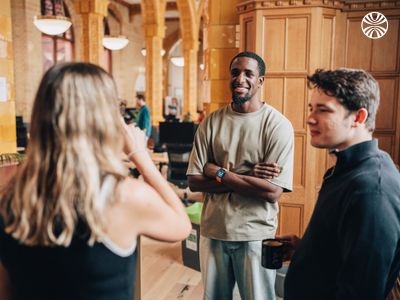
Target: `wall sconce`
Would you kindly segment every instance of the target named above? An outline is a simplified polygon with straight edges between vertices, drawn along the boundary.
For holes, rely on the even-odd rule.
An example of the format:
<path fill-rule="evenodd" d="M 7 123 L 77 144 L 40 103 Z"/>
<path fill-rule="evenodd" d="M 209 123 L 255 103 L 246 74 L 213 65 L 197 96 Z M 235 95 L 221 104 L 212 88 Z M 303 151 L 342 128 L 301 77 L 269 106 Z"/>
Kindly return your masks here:
<path fill-rule="evenodd" d="M 72 24 L 70 18 L 66 17 L 64 13 L 63 2 L 62 0 L 46 0 L 41 2 L 42 6 L 42 15 L 38 16 L 35 16 L 33 22 L 37 29 L 43 33 L 50 35 L 57 35 L 61 34 L 65 32 L 69 29 Z"/>
<path fill-rule="evenodd" d="M 119 50 L 125 47 L 129 42 L 129 41 L 126 37 L 122 35 L 118 36 L 112 36 L 108 35 L 103 37 L 102 43 L 104 47 L 110 50 Z"/>
<path fill-rule="evenodd" d="M 144 46 L 141 50 L 141 54 L 144 56 L 146 56 L 147 52 L 146 48 Z M 163 49 L 160 50 L 160 55 L 163 56 L 165 55 L 166 51 Z"/>

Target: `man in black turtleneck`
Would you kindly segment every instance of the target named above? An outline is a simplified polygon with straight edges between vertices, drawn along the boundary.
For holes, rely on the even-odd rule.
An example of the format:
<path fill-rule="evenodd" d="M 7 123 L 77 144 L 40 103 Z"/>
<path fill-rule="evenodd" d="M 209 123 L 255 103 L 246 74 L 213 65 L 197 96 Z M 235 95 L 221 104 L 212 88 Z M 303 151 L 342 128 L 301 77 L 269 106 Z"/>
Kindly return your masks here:
<path fill-rule="evenodd" d="M 310 112 L 307 122 L 310 129 L 311 143 L 314 147 L 328 149 L 337 157 L 336 165 L 326 172 L 313 215 L 302 239 L 292 235 L 279 237 L 288 250 L 295 250 L 285 281 L 285 299 L 307 300 L 314 299 L 328 300 L 333 299 L 385 299 L 399 274 L 400 264 L 400 175 L 389 155 L 378 148 L 377 141 L 372 138 L 380 95 L 378 83 L 370 74 L 362 70 L 350 69 L 340 69 L 332 71 L 319 70 L 308 78 L 309 85 L 314 88 L 309 106 Z"/>

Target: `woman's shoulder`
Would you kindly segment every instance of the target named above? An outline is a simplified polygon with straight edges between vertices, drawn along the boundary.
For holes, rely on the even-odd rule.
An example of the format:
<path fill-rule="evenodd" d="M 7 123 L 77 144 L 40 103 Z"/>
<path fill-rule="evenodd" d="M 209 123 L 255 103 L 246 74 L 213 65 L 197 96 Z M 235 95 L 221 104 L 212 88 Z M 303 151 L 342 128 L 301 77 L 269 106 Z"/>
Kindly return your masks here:
<path fill-rule="evenodd" d="M 144 190 L 147 188 L 146 183 L 137 179 L 129 177 L 127 177 L 123 180 L 122 180 L 119 186 L 120 198 L 119 200 L 122 202 L 130 201 L 130 200 L 143 195 L 144 194 Z"/>
<path fill-rule="evenodd" d="M 152 187 L 145 182 L 131 177 L 126 177 L 120 184 L 119 189 L 120 197 L 119 201 L 124 205 L 129 205 L 137 206 L 145 204 L 150 199 L 155 196 L 158 196 Z"/>

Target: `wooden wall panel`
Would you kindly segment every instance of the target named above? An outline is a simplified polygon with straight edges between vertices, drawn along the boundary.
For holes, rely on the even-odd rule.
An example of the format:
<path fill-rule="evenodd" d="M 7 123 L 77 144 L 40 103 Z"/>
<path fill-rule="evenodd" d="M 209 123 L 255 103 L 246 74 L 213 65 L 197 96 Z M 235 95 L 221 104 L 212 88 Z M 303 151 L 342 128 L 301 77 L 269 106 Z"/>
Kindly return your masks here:
<path fill-rule="evenodd" d="M 207 75 L 208 79 L 225 79 L 230 80 L 230 76 L 229 67 L 232 56 L 233 58 L 237 53 L 237 48 L 233 48 L 229 49 L 224 48 L 220 49 L 213 49 L 209 51 L 209 67 Z M 225 58 L 230 57 L 230 60 Z"/>
<path fill-rule="evenodd" d="M 283 111 L 284 87 L 284 78 L 280 78 L 270 77 L 267 73 L 267 78 L 264 83 L 264 89 L 265 101 L 276 109 L 282 113 Z"/>
<path fill-rule="evenodd" d="M 246 18 L 244 21 L 244 33 L 245 45 L 245 50 L 248 51 L 254 52 L 255 50 L 255 33 L 254 35 L 255 27 L 255 23 L 253 19 L 254 18 Z"/>
<path fill-rule="evenodd" d="M 360 19 L 350 19 L 347 23 L 347 28 L 346 43 L 347 49 L 346 54 L 346 67 L 353 68 L 360 68 L 368 70 L 370 69 L 371 54 L 372 48 L 372 40 L 365 37 L 360 28 Z"/>
<path fill-rule="evenodd" d="M 333 17 L 324 17 L 322 21 L 322 28 L 321 51 L 321 67 L 325 69 L 332 69 L 334 50 L 333 44 L 334 38 L 334 26 L 335 22 Z"/>
<path fill-rule="evenodd" d="M 309 144 L 306 122 L 308 100 L 310 96 L 306 84 L 306 75 L 313 73 L 316 68 L 334 69 L 339 67 L 362 68 L 371 72 L 381 85 L 381 106 L 377 119 L 377 130 L 375 136 L 379 139 L 380 147 L 391 154 L 395 162 L 400 163 L 400 79 L 399 75 L 400 67 L 400 10 L 394 9 L 391 1 L 382 6 L 376 1 L 360 0 L 355 5 L 348 1 L 276 1 L 244 0 L 238 6 L 238 11 L 243 16 L 240 27 L 244 30 L 244 19 L 252 15 L 257 29 L 252 33 L 255 37 L 255 50 L 266 60 L 267 70 L 266 80 L 262 92 L 264 99 L 284 114 L 293 123 L 295 134 L 294 187 L 292 193 L 284 193 L 279 200 L 281 208 L 279 234 L 294 233 L 302 234 L 312 212 L 325 170 L 335 163 L 335 156 L 329 155 L 327 151 L 316 149 Z M 389 22 L 389 32 L 381 40 L 372 40 L 364 36 L 361 29 L 361 21 L 366 11 L 383 11 Z M 247 46 L 242 45 L 243 50 Z"/>
<path fill-rule="evenodd" d="M 306 80 L 303 76 L 303 78 L 286 78 L 285 90 L 284 107 L 284 115 L 290 119 L 295 130 L 306 130 L 305 126 L 306 110 L 307 106 L 306 91 Z"/>
<path fill-rule="evenodd" d="M 372 58 L 371 71 L 383 71 L 394 72 L 396 69 L 397 56 L 398 52 L 399 43 L 392 42 L 397 40 L 399 35 L 399 19 L 388 20 L 390 29 L 381 39 L 373 40 L 372 51 Z"/>
<path fill-rule="evenodd" d="M 362 32 L 358 27 L 365 13 L 357 11 L 349 12 L 347 16 L 348 19 L 346 24 L 347 28 L 345 57 L 346 67 L 358 68 L 362 68 L 370 72 L 378 81 L 380 85 L 381 97 L 381 101 L 376 121 L 376 130 L 374 135 L 379 141 L 380 147 L 391 155 L 395 163 L 399 164 L 400 158 L 400 136 L 399 103 L 400 99 L 399 90 L 400 59 L 399 46 L 399 36 L 400 10 L 383 12 L 388 17 L 389 25 L 389 29 L 385 36 L 380 39 L 370 39 L 364 36 Z"/>
<path fill-rule="evenodd" d="M 299 236 L 302 234 L 303 223 L 304 209 L 303 205 L 281 204 L 280 208 L 279 219 L 279 232 L 295 234 Z"/>
<path fill-rule="evenodd" d="M 267 72 L 279 71 L 284 69 L 285 59 L 285 39 L 286 25 L 285 18 L 264 18 L 264 25 L 263 32 L 264 30 L 263 40 L 264 50 L 262 54 L 264 59 L 266 60 Z"/>
<path fill-rule="evenodd" d="M 231 80 L 225 79 L 227 80 L 222 79 L 218 80 L 216 78 L 211 86 L 211 93 L 213 96 L 213 102 L 222 104 L 226 104 L 231 98 L 231 92 L 229 87 L 230 81 Z"/>
<path fill-rule="evenodd" d="M 306 139 L 305 135 L 300 135 L 296 134 L 295 137 L 294 165 L 293 182 L 293 187 L 296 188 L 300 188 L 304 189 L 305 185 L 305 178 L 306 164 L 305 159 L 306 143 Z"/>
<path fill-rule="evenodd" d="M 285 70 L 292 71 L 306 71 L 308 64 L 308 44 L 309 21 L 307 17 L 292 17 L 287 19 L 287 34 L 286 57 Z"/>
<path fill-rule="evenodd" d="M 381 94 L 380 105 L 376 119 L 376 130 L 386 129 L 387 130 L 395 130 L 396 118 L 395 120 L 396 114 L 396 79 L 378 79 Z"/>
<path fill-rule="evenodd" d="M 288 118 L 291 122 L 295 131 L 295 152 L 293 178 L 293 193 L 283 193 L 279 201 L 282 208 L 280 217 L 281 225 L 279 229 L 279 234 L 297 233 L 302 234 L 304 227 L 304 219 L 305 211 L 308 211 L 306 197 L 306 180 L 305 175 L 307 171 L 307 140 L 305 120 L 308 100 L 307 99 L 306 81 L 309 65 L 310 25 L 311 20 L 309 11 L 304 11 L 302 15 L 294 14 L 266 14 L 262 16 L 262 30 L 260 34 L 263 38 L 260 44 L 260 50 L 267 64 L 267 74 L 263 92 L 265 99 Z"/>
<path fill-rule="evenodd" d="M 392 134 L 376 133 L 375 132 L 374 137 L 378 138 L 379 144 L 379 148 L 384 151 L 388 153 L 393 157 L 394 151 L 394 138 Z"/>

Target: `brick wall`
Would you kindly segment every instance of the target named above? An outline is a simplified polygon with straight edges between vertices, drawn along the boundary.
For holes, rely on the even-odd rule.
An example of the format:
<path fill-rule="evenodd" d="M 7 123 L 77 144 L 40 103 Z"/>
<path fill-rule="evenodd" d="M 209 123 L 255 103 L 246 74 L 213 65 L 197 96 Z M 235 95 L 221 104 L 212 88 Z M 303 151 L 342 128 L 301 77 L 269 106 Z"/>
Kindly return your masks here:
<path fill-rule="evenodd" d="M 15 95 L 16 113 L 23 116 L 24 121 L 29 122 L 34 98 L 42 73 L 42 60 L 41 33 L 37 30 L 32 21 L 35 15 L 40 14 L 40 1 L 36 0 L 21 0 L 17 1 L 11 1 L 12 31 L 12 38 L 14 45 L 14 65 L 15 87 Z"/>

